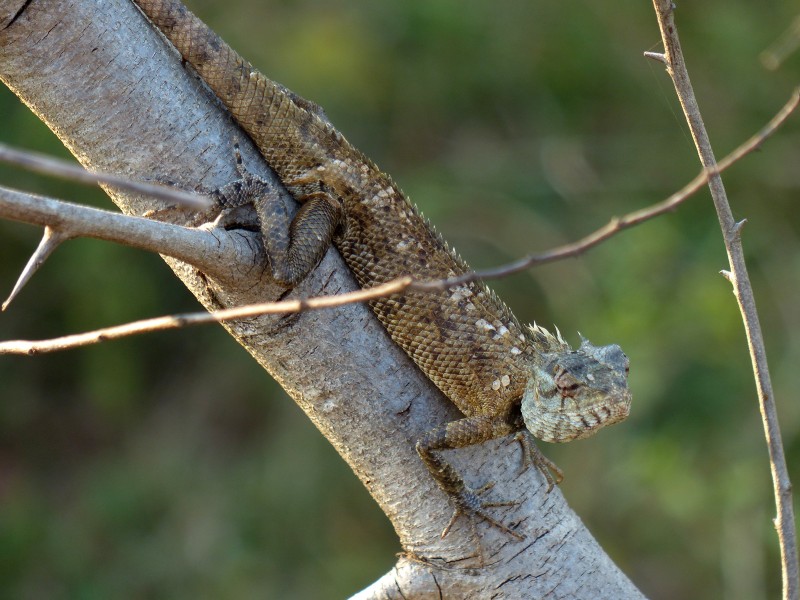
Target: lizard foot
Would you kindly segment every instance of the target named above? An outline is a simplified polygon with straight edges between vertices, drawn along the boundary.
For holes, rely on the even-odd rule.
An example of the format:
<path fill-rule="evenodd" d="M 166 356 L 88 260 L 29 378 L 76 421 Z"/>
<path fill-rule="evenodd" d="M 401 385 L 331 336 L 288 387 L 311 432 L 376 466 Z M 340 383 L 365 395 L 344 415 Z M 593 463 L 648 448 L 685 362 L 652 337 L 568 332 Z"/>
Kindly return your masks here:
<path fill-rule="evenodd" d="M 522 470 L 526 469 L 531 465 L 541 472 L 548 484 L 547 493 L 549 493 L 554 487 L 562 482 L 564 477 L 563 472 L 555 463 L 546 457 L 531 439 L 531 434 L 526 430 L 516 432 L 515 438 L 520 444 L 522 451 Z"/>
<path fill-rule="evenodd" d="M 452 498 L 456 506 L 448 523 L 441 534 L 442 539 L 447 535 L 459 517 L 464 516 L 468 518 L 473 537 L 478 551 L 481 567 L 486 564 L 482 546 L 477 531 L 477 520 L 482 520 L 520 541 L 525 540 L 524 536 L 514 531 L 488 514 L 484 509 L 494 507 L 513 506 L 519 503 L 512 501 L 503 501 L 483 502 L 478 496 L 494 486 L 494 482 L 490 482 L 480 488 L 474 489 L 465 486 L 459 493 L 453 495 Z"/>
<path fill-rule="evenodd" d="M 446 536 L 458 518 L 463 515 L 469 518 L 474 531 L 476 517 L 484 521 L 521 541 L 524 537 L 496 520 L 485 512 L 485 508 L 508 506 L 514 506 L 519 503 L 515 501 L 504 501 L 484 502 L 480 500 L 479 495 L 490 489 L 495 485 L 491 482 L 475 490 L 465 486 L 461 492 L 451 497 L 456 505 L 452 517 L 441 534 L 442 539 Z"/>

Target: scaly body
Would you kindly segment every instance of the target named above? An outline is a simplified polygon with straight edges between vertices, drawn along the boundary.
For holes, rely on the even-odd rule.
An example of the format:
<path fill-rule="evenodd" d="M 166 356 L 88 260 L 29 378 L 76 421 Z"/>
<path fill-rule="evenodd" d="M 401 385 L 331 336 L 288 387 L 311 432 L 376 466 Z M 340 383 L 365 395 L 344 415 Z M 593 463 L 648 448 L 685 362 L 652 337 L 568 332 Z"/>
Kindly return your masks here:
<path fill-rule="evenodd" d="M 332 241 L 363 288 L 370 287 L 409 273 L 421 281 L 448 278 L 468 272 L 470 268 L 451 250 L 390 179 L 321 117 L 313 106 L 262 75 L 175 0 L 134 0 L 214 92 L 249 136 L 292 195 L 303 205 L 290 225 L 274 205 L 255 199 L 275 277 L 290 285 L 300 280 L 318 261 Z M 456 507 L 453 519 L 462 514 L 483 519 L 516 536 L 484 511 L 487 506 L 440 455 L 442 449 L 462 447 L 512 433 L 521 434 L 525 462 L 534 462 L 553 485 L 548 469 L 553 467 L 528 440 L 527 431 L 544 441 L 559 442 L 589 436 L 601 427 L 626 418 L 631 398 L 627 386 L 627 359 L 617 346 L 595 347 L 585 340 L 575 352 L 560 338 L 539 327 L 522 326 L 506 305 L 482 283 L 471 283 L 440 293 L 413 293 L 373 301 L 371 307 L 393 339 L 464 414 L 465 418 L 433 429 L 417 443 L 417 450 L 439 485 L 452 497 Z"/>

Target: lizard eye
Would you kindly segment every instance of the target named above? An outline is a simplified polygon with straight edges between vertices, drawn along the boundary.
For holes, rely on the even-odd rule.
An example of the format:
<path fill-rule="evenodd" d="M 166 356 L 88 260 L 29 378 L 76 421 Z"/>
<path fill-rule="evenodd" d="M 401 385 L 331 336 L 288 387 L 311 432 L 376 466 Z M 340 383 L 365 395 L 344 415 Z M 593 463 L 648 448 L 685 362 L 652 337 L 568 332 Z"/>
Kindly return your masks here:
<path fill-rule="evenodd" d="M 580 386 L 580 382 L 568 371 L 560 367 L 555 374 L 555 382 L 562 397 L 574 397 L 576 392 Z"/>

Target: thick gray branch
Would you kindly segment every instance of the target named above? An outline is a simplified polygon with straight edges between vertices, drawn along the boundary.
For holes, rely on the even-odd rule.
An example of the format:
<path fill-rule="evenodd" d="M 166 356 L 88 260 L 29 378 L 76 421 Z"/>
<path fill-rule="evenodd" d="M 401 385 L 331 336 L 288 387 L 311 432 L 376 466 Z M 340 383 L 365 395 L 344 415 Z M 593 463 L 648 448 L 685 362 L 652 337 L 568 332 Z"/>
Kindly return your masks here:
<path fill-rule="evenodd" d="M 443 541 L 438 536 L 452 512 L 448 499 L 437 488 L 414 451 L 414 442 L 422 432 L 457 415 L 455 410 L 392 343 L 371 313 L 361 305 L 340 309 L 302 314 L 293 318 L 262 317 L 228 325 L 229 332 L 275 377 L 343 456 L 391 520 L 406 551 L 436 561 L 436 567 L 405 560 L 363 597 L 459 597 L 487 597 L 640 598 L 640 594 L 611 562 L 556 491 L 546 496 L 544 483 L 534 468 L 519 474 L 519 451 L 515 442 L 494 443 L 457 452 L 454 462 L 473 484 L 484 484 L 488 473 L 498 482 L 493 494 L 521 502 L 503 513 L 503 521 L 518 521 L 527 541 L 517 542 L 489 528 L 479 528 L 490 566 L 478 572 L 461 568 L 475 565 L 473 541 L 468 527 L 459 524 Z M 168 180 L 190 187 L 215 188 L 235 178 L 232 150 L 233 137 L 241 137 L 202 86 L 182 68 L 176 55 L 158 38 L 130 3 L 124 0 L 38 1 L 30 2 L 9 27 L 0 30 L 0 78 L 41 117 L 86 167 L 133 177 Z M 169 261 L 176 273 L 208 309 L 275 299 L 283 291 L 266 281 L 264 264 L 236 266 L 251 275 L 246 285 L 210 281 L 187 264 Z M 291 294 L 300 297 L 354 290 L 352 278 L 336 253 L 330 251 L 318 269 Z M 127 213 L 138 214 L 160 206 L 143 197 L 112 193 L 115 202 Z M 0 0 L 0 24 L 9 22 L 24 2 Z M 254 168 L 259 165 L 253 148 L 243 142 L 244 159 Z M 264 167 L 254 169 L 262 175 L 269 175 Z"/>

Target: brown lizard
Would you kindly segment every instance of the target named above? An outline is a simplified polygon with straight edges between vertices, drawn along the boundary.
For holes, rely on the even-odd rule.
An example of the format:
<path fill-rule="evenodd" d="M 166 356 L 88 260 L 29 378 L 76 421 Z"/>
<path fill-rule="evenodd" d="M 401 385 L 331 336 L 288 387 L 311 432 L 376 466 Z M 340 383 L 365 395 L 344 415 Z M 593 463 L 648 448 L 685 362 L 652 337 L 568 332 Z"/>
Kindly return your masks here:
<path fill-rule="evenodd" d="M 284 205 L 271 200 L 264 183 L 243 171 L 237 154 L 242 180 L 231 185 L 235 194 L 223 194 L 223 205 L 251 202 L 256 208 L 274 278 L 288 285 L 296 284 L 316 265 L 331 243 L 339 250 L 361 287 L 370 287 L 409 273 L 419 280 L 445 279 L 466 273 L 471 269 L 441 238 L 391 180 L 326 121 L 317 107 L 259 73 L 177 0 L 133 0 L 145 14 L 178 50 L 250 137 L 301 208 L 290 223 Z M 604 426 L 618 422 L 627 417 L 632 397 L 627 385 L 628 359 L 617 345 L 597 347 L 584 339 L 575 351 L 561 338 L 538 326 L 522 326 L 506 305 L 481 282 L 457 286 L 440 293 L 413 292 L 373 301 L 370 306 L 395 341 L 466 417 L 434 428 L 416 442 L 417 451 L 440 487 L 449 495 L 456 507 L 442 537 L 460 515 L 468 516 L 474 532 L 477 517 L 520 539 L 520 535 L 493 518 L 485 508 L 509 503 L 482 502 L 479 491 L 468 487 L 459 473 L 440 455 L 441 450 L 459 448 L 514 433 L 521 444 L 524 465 L 535 464 L 547 479 L 549 490 L 562 473 L 538 451 L 529 434 L 548 442 L 563 442 L 588 437 Z"/>

